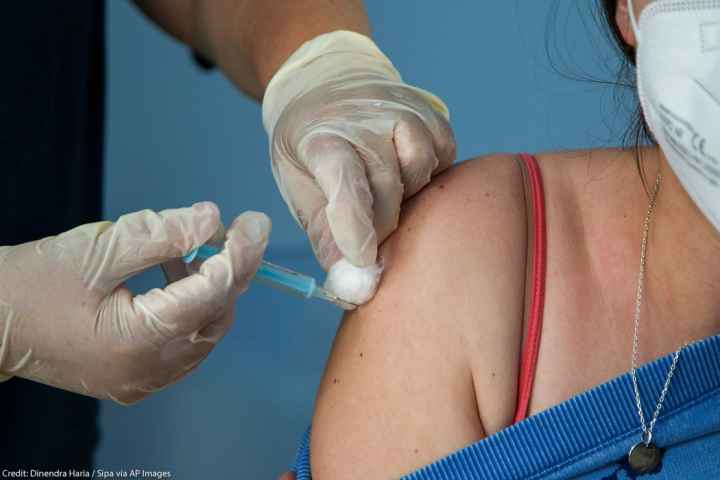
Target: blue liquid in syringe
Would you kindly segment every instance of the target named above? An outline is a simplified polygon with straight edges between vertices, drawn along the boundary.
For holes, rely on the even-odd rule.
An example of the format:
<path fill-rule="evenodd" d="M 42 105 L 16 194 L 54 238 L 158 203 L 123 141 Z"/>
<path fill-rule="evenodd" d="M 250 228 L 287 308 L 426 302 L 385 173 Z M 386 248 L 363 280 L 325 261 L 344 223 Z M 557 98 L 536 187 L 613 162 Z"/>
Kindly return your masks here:
<path fill-rule="evenodd" d="M 254 279 L 266 284 L 305 298 L 319 298 L 346 309 L 352 309 L 357 306 L 343 301 L 317 285 L 316 279 L 263 260 L 254 278 Z M 220 248 L 208 245 L 204 245 L 183 256 L 183 262 L 190 263 L 196 259 L 204 260 L 221 252 Z"/>

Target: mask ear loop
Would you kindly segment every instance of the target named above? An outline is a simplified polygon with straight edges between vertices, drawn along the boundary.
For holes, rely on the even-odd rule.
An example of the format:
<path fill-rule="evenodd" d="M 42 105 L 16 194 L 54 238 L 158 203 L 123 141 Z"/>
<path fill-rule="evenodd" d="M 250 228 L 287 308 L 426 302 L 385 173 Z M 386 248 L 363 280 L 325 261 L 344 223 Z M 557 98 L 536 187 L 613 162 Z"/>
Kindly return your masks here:
<path fill-rule="evenodd" d="M 640 31 L 637 20 L 634 10 L 633 0 L 628 0 L 628 8 L 631 25 L 633 29 L 636 39 L 639 44 L 640 41 Z"/>
<path fill-rule="evenodd" d="M 637 164 L 643 187 L 649 199 L 653 197 L 652 196 L 648 187 L 646 177 L 642 163 L 642 152 L 638 144 L 636 148 Z M 628 11 L 632 28 L 635 35 L 636 40 L 639 45 L 640 41 L 640 31 L 634 9 L 633 0 L 628 0 Z"/>

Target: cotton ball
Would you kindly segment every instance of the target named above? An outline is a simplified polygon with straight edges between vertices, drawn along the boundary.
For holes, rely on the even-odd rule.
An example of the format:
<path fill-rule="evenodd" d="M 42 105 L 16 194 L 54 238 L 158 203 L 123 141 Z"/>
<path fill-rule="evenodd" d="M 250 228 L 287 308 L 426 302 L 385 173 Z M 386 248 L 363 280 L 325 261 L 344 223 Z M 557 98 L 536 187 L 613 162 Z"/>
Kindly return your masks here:
<path fill-rule="evenodd" d="M 344 258 L 334 264 L 330 269 L 325 283 L 324 288 L 328 290 L 343 300 L 358 305 L 368 302 L 375 294 L 381 275 L 383 268 L 381 263 L 367 267 L 356 267 Z"/>

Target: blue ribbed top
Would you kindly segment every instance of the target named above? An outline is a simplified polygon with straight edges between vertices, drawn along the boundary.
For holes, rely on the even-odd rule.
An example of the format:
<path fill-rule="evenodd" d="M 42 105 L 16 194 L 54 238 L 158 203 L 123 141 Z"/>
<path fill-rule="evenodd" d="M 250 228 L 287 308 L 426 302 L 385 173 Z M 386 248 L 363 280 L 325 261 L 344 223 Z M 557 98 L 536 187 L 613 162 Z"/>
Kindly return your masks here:
<path fill-rule="evenodd" d="M 574 478 L 585 473 L 611 466 L 624 458 L 632 445 L 640 441 L 641 431 L 636 410 L 631 377 L 628 373 L 518 423 L 406 476 L 403 480 L 475 480 L 479 479 L 520 480 Z M 683 351 L 672 383 L 654 431 L 654 441 L 660 448 L 666 448 L 714 433 L 713 441 L 720 441 L 720 336 L 715 336 L 690 345 Z M 672 354 L 652 362 L 637 371 L 644 411 L 652 416 L 672 359 Z M 298 480 L 310 480 L 310 432 L 308 428 L 298 452 L 295 468 Z M 720 451 L 713 450 L 712 465 L 703 465 L 720 478 Z"/>

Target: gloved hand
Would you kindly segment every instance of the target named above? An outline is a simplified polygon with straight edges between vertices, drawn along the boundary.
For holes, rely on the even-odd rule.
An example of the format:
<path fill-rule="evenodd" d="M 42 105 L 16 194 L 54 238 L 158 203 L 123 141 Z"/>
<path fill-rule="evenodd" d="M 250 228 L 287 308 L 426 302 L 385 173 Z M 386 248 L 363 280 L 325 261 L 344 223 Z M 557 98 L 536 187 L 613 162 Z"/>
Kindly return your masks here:
<path fill-rule="evenodd" d="M 307 232 L 318 260 L 327 269 L 343 256 L 356 266 L 368 266 L 376 262 L 377 246 L 397 227 L 402 199 L 413 195 L 429 182 L 431 176 L 450 166 L 455 158 L 455 145 L 447 108 L 441 100 L 428 92 L 405 84 L 391 63 L 370 39 L 357 33 L 338 31 L 312 39 L 294 53 L 278 71 L 268 85 L 263 102 L 263 122 L 270 139 L 273 172 L 280 190 L 294 217 Z"/>
<path fill-rule="evenodd" d="M 5 378 L 15 375 L 98 398 L 110 398 L 122 404 L 132 403 L 186 375 L 204 359 L 233 324 L 235 298 L 244 291 L 259 265 L 268 240 L 270 221 L 264 214 L 249 212 L 238 217 L 227 232 L 224 251 L 201 264 L 198 272 L 173 282 L 166 287 L 135 296 L 123 285 L 128 278 L 155 265 L 164 264 L 177 275 L 183 270 L 180 256 L 209 240 L 221 227 L 218 209 L 213 203 L 203 202 L 188 208 L 158 212 L 142 211 L 122 216 L 116 223 L 104 222 L 84 225 L 56 236 L 12 247 L 0 247 L 0 370 Z"/>

